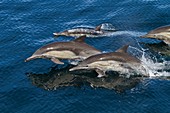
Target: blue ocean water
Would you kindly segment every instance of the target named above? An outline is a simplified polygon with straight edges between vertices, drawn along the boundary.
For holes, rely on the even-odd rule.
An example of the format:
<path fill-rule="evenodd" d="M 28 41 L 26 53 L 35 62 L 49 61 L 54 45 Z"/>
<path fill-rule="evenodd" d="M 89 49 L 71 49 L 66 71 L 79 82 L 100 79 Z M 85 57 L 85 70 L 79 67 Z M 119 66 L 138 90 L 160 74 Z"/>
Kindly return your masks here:
<path fill-rule="evenodd" d="M 149 78 L 139 83 L 134 87 L 129 89 L 122 93 L 120 93 L 112 89 L 102 88 L 93 88 L 88 85 L 85 85 L 81 87 L 75 87 L 71 86 L 58 88 L 55 90 L 46 90 L 41 87 L 37 85 L 39 81 L 32 82 L 27 73 L 34 73 L 41 74 L 50 72 L 51 68 L 57 65 L 47 60 L 37 60 L 26 63 L 23 61 L 40 47 L 46 44 L 57 41 L 68 41 L 74 39 L 70 37 L 60 37 L 55 39 L 52 33 L 79 26 L 90 26 L 94 27 L 102 23 L 108 22 L 113 24 L 116 28 L 126 32 L 125 33 L 107 37 L 94 39 L 88 38 L 87 43 L 103 51 L 114 51 L 128 42 L 131 42 L 133 46 L 137 46 L 137 41 L 142 42 L 153 42 L 156 40 L 138 39 L 139 36 L 157 27 L 170 24 L 170 0 L 109 0 L 105 1 L 99 0 L 52 0 L 48 1 L 38 0 L 19 0 L 15 1 L 11 0 L 1 0 L 0 3 L 0 52 L 1 50 L 0 59 L 1 59 L 0 64 L 0 113 L 63 113 L 67 112 L 76 113 L 93 113 L 97 112 L 102 113 L 144 113 L 142 112 L 151 113 L 170 113 L 170 81 L 166 79 L 153 79 Z"/>

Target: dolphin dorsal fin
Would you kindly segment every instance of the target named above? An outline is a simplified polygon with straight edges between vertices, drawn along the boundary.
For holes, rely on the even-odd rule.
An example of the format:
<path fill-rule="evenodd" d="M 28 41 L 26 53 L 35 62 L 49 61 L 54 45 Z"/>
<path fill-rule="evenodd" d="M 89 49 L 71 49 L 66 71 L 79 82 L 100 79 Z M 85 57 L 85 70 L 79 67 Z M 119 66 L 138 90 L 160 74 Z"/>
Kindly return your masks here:
<path fill-rule="evenodd" d="M 96 25 L 95 31 L 100 31 L 102 26 L 103 25 L 98 25 L 97 27 Z"/>
<path fill-rule="evenodd" d="M 129 44 L 122 47 L 115 51 L 118 52 L 123 53 L 127 53 L 127 50 L 129 46 L 129 45 Z"/>
<path fill-rule="evenodd" d="M 86 35 L 82 36 L 81 36 L 74 40 L 72 41 L 77 42 L 84 42 L 86 37 Z"/>

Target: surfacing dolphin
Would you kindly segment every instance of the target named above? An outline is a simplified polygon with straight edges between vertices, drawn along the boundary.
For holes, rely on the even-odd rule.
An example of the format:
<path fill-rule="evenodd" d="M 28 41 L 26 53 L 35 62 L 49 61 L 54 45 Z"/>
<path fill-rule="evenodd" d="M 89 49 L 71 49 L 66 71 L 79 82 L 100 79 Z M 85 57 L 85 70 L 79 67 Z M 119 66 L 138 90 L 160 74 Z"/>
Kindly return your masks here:
<path fill-rule="evenodd" d="M 53 33 L 54 35 L 58 37 L 59 36 L 67 36 L 78 37 L 86 35 L 88 37 L 98 37 L 107 35 L 109 33 L 115 32 L 116 30 L 112 24 L 108 23 L 104 23 L 100 25 L 95 28 L 85 28 L 83 27 L 75 28 L 61 32 L 57 33 Z"/>
<path fill-rule="evenodd" d="M 55 63 L 58 64 L 65 64 L 59 60 L 61 59 L 76 60 L 80 60 L 80 61 L 92 55 L 101 53 L 100 51 L 93 47 L 85 43 L 85 37 L 87 36 L 82 36 L 72 41 L 66 42 L 56 42 L 49 44 L 46 45 L 40 48 L 30 57 L 25 60 L 26 62 L 34 59 L 41 58 L 49 59 Z"/>
<path fill-rule="evenodd" d="M 108 71 L 115 71 L 119 73 L 121 75 L 138 75 L 147 76 L 147 74 L 145 68 L 141 65 L 141 61 L 138 59 L 132 56 L 127 53 L 127 49 L 129 45 L 126 45 L 119 49 L 115 52 L 105 53 L 100 54 L 91 56 L 79 63 L 78 66 L 72 68 L 68 71 L 83 70 L 94 70 L 98 73 L 98 77 L 101 77 L 106 76 L 105 72 Z"/>
<path fill-rule="evenodd" d="M 145 35 L 140 37 L 144 38 L 153 38 L 164 41 L 166 44 L 170 45 L 170 26 L 164 26 L 157 28 L 151 31 Z"/>

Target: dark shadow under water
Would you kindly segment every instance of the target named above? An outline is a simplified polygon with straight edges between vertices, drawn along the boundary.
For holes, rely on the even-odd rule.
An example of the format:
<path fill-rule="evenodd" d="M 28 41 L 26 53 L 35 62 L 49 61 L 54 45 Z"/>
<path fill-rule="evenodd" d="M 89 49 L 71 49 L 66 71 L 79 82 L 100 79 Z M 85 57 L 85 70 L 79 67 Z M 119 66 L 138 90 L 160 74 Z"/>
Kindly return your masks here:
<path fill-rule="evenodd" d="M 80 87 L 85 85 L 90 86 L 93 88 L 101 88 L 112 89 L 118 92 L 123 92 L 126 90 L 134 88 L 137 85 L 145 78 L 141 77 L 128 77 L 130 78 L 125 77 L 121 77 L 115 72 L 108 72 L 109 76 L 104 78 L 98 78 L 96 73 L 92 71 L 87 72 L 80 71 L 82 72 L 76 72 L 76 74 L 72 72 L 69 72 L 69 69 L 73 66 L 68 66 L 61 69 L 59 69 L 55 67 L 51 68 L 51 70 L 47 73 L 41 74 L 33 73 L 29 73 L 27 74 L 33 85 L 42 88 L 46 90 L 54 90 L 61 87 L 66 87 L 71 86 Z"/>

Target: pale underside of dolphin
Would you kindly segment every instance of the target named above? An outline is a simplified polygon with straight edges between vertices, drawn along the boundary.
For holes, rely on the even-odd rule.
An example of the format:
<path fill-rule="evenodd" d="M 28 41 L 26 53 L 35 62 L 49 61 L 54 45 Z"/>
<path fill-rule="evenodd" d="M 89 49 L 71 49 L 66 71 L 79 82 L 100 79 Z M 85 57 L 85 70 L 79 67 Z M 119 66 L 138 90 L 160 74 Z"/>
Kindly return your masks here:
<path fill-rule="evenodd" d="M 78 37 L 86 35 L 86 37 L 98 37 L 108 35 L 106 34 L 114 32 L 117 30 L 112 26 L 114 25 L 107 23 L 103 23 L 105 24 L 102 24 L 98 26 L 95 28 L 82 28 L 84 27 L 80 28 L 76 28 L 64 31 L 63 32 L 53 33 L 55 36 L 67 36 Z"/>
<path fill-rule="evenodd" d="M 108 53 L 104 53 L 96 55 L 91 56 L 86 59 L 78 64 L 78 66 L 71 68 L 70 71 L 81 70 L 94 70 L 98 73 L 98 77 L 108 76 L 104 73 L 107 71 L 115 71 L 120 73 L 118 74 L 125 75 L 133 75 L 137 74 L 139 75 L 148 76 L 145 69 L 141 64 L 141 61 L 138 59 L 128 54 L 127 51 L 128 45 L 126 45 L 119 49 L 115 52 Z"/>
<path fill-rule="evenodd" d="M 157 28 L 149 32 L 145 35 L 140 37 L 144 38 L 153 38 L 164 41 L 166 44 L 170 45 L 170 26 L 164 26 Z"/>
<path fill-rule="evenodd" d="M 65 63 L 59 60 L 63 59 L 80 61 L 92 55 L 101 53 L 100 51 L 93 47 L 85 43 L 85 36 L 82 36 L 72 41 L 66 42 L 56 42 L 49 44 L 46 45 L 40 48 L 30 57 L 25 60 L 25 61 L 29 61 L 34 59 L 41 58 L 49 59 L 55 63 L 58 64 L 63 64 Z"/>

